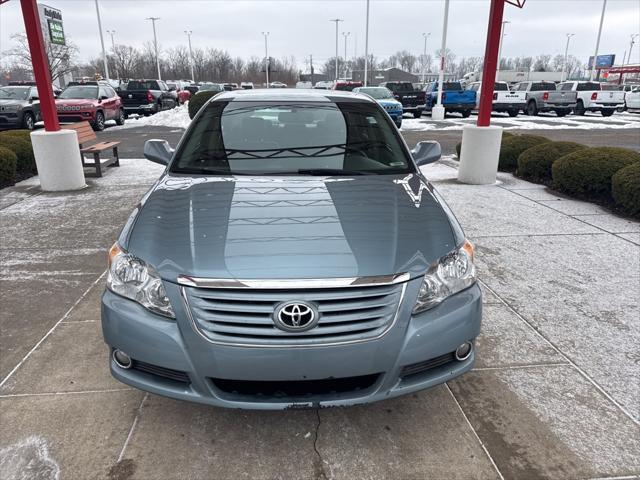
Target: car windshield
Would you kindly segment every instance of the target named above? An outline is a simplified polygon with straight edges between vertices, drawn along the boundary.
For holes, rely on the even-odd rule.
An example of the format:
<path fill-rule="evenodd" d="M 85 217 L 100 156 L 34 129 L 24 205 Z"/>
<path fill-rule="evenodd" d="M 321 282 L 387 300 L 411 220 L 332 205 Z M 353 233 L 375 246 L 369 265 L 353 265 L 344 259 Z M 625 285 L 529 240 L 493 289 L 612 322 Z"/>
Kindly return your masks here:
<path fill-rule="evenodd" d="M 494 91 L 509 91 L 508 85 L 505 83 L 500 82 L 496 82 L 494 86 Z"/>
<path fill-rule="evenodd" d="M 175 173 L 214 175 L 287 175 L 336 175 L 395 174 L 413 172 L 414 168 L 401 144 L 398 134 L 385 113 L 375 104 L 355 102 L 336 103 L 324 102 L 279 102 L 211 102 L 190 131 L 169 171 Z"/>
<path fill-rule="evenodd" d="M 58 97 L 60 99 L 98 99 L 98 86 L 72 86 L 65 89 Z"/>
<path fill-rule="evenodd" d="M 389 89 L 394 91 L 401 92 L 413 92 L 414 90 L 413 84 L 409 82 L 388 82 L 385 86 Z"/>
<path fill-rule="evenodd" d="M 127 90 L 160 90 L 160 88 L 157 81 L 153 80 L 142 81 L 138 80 L 133 80 L 128 82 L 127 86 Z"/>
<path fill-rule="evenodd" d="M 531 91 L 547 91 L 545 90 L 555 91 L 556 89 L 556 85 L 555 83 L 547 82 L 538 82 L 536 83 L 532 83 L 530 90 Z"/>
<path fill-rule="evenodd" d="M 585 82 L 583 83 L 578 83 L 577 86 L 576 90 L 579 91 L 600 91 L 601 87 L 600 83 L 594 82 Z"/>
<path fill-rule="evenodd" d="M 363 93 L 368 95 L 375 99 L 379 100 L 386 99 L 394 99 L 392 92 L 386 88 L 382 87 L 371 87 L 369 88 L 359 88 L 357 93 Z"/>
<path fill-rule="evenodd" d="M 20 87 L 4 87 L 0 88 L 0 98 L 4 99 L 25 100 L 28 98 L 30 87 L 24 87 L 18 86 Z"/>

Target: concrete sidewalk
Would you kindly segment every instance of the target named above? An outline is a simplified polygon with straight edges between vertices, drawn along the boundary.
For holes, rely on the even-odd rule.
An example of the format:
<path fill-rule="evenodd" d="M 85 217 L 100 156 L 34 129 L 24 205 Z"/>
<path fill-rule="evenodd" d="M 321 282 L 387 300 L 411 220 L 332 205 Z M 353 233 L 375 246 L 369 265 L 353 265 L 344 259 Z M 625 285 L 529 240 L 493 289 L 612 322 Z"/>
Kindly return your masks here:
<path fill-rule="evenodd" d="M 40 193 L 35 178 L 0 192 L 0 479 L 255 479 L 538 479 L 639 478 L 640 472 L 640 307 L 640 223 L 614 216 L 598 206 L 559 197 L 538 186 L 501 173 L 498 185 L 468 186 L 456 183 L 456 163 L 446 159 L 424 170 L 459 216 L 469 238 L 477 245 L 480 276 L 485 293 L 485 313 L 476 369 L 458 380 L 418 394 L 363 407 L 314 411 L 252 412 L 224 410 L 170 400 L 131 389 L 111 379 L 99 324 L 99 298 L 103 289 L 106 251 L 136 203 L 162 169 L 144 160 L 126 160 L 82 191 L 69 194 Z"/>

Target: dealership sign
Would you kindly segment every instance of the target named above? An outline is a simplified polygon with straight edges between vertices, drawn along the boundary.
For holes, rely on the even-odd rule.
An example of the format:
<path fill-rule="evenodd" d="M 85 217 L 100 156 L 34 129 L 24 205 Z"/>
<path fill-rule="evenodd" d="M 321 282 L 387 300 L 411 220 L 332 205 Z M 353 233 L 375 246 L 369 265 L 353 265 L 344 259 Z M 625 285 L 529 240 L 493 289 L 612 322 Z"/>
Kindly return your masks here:
<path fill-rule="evenodd" d="M 59 45 L 66 45 L 63 27 L 62 15 L 60 10 L 42 4 L 38 4 L 38 8 L 44 39 L 49 43 Z"/>
<path fill-rule="evenodd" d="M 610 54 L 606 55 L 597 55 L 595 67 L 597 69 L 603 69 L 608 68 L 613 66 L 615 61 L 615 54 Z M 593 56 L 589 56 L 588 68 L 593 68 Z"/>

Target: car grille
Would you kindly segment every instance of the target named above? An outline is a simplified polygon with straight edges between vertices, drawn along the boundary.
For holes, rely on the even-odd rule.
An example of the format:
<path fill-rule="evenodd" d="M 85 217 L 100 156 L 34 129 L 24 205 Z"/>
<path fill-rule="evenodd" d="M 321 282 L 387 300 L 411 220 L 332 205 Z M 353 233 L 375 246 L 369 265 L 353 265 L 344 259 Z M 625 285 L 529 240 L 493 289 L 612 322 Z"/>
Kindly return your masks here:
<path fill-rule="evenodd" d="M 296 289 L 212 288 L 183 287 L 183 294 L 194 328 L 207 339 L 213 342 L 237 345 L 272 346 L 292 346 L 321 345 L 364 341 L 381 336 L 389 330 L 394 323 L 406 284 L 335 288 Z M 287 332 L 276 327 L 272 317 L 279 304 L 290 301 L 302 301 L 310 303 L 316 307 L 319 313 L 319 321 L 313 329 L 299 332 Z"/>
<path fill-rule="evenodd" d="M 402 107 L 399 105 L 384 105 L 383 108 L 388 111 L 392 111 L 401 110 Z"/>
<path fill-rule="evenodd" d="M 133 360 L 132 369 L 136 370 L 157 376 L 163 377 L 177 382 L 186 383 L 190 383 L 190 379 L 186 372 L 171 369 L 143 362 L 137 360 Z"/>

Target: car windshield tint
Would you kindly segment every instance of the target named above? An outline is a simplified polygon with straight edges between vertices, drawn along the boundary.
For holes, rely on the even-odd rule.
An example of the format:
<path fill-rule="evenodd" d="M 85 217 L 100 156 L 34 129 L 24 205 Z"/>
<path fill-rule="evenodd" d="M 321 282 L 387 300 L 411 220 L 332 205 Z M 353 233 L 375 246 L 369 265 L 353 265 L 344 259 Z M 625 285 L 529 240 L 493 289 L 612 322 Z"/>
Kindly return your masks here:
<path fill-rule="evenodd" d="M 276 175 L 280 174 L 305 175 L 396 174 L 415 171 L 387 115 L 374 104 L 364 103 L 294 103 L 238 102 L 211 102 L 190 131 L 170 169 L 174 173 L 221 175 L 227 174 Z"/>
<path fill-rule="evenodd" d="M 98 99 L 98 86 L 72 86 L 64 90 L 58 97 L 60 99 Z"/>
<path fill-rule="evenodd" d="M 584 83 L 578 83 L 577 86 L 576 90 L 579 91 L 600 91 L 602 86 L 598 83 L 594 82 L 586 82 Z"/>
<path fill-rule="evenodd" d="M 25 100 L 28 98 L 29 91 L 31 87 L 4 87 L 0 89 L 0 98 L 4 99 Z"/>
<path fill-rule="evenodd" d="M 537 83 L 533 83 L 531 86 L 530 91 L 548 91 L 546 90 L 555 91 L 556 89 L 556 85 L 555 83 L 547 82 L 539 82 Z"/>
<path fill-rule="evenodd" d="M 368 95 L 375 99 L 381 100 L 382 99 L 394 99 L 392 92 L 385 88 L 381 87 L 379 88 L 360 88 L 357 93 L 363 93 Z"/>
<path fill-rule="evenodd" d="M 462 90 L 464 90 L 459 82 L 444 82 L 443 85 L 443 90 L 449 91 Z"/>
<path fill-rule="evenodd" d="M 160 88 L 157 81 L 150 80 L 152 81 L 129 81 L 127 85 L 127 90 L 160 90 Z"/>
<path fill-rule="evenodd" d="M 508 91 L 509 89 L 507 84 L 505 83 L 495 83 L 494 87 L 494 91 Z"/>
<path fill-rule="evenodd" d="M 412 83 L 408 82 L 388 82 L 385 86 L 389 89 L 397 92 L 414 91 L 414 88 Z"/>

